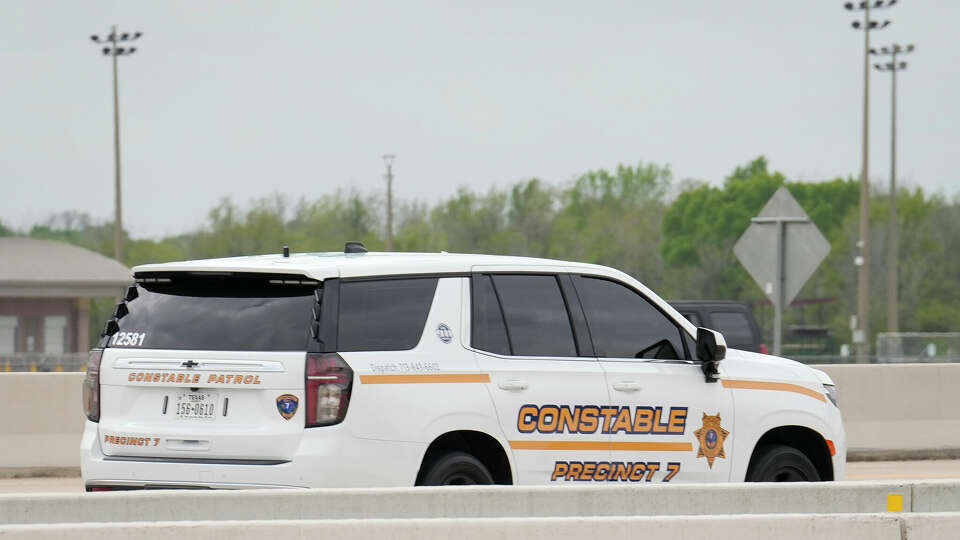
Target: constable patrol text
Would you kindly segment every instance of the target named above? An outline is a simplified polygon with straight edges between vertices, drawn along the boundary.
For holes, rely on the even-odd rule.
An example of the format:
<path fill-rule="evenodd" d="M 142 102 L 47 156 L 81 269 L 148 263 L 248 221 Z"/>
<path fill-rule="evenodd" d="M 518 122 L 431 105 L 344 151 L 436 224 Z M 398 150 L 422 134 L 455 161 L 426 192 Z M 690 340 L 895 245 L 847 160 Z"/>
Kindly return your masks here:
<path fill-rule="evenodd" d="M 131 372 L 128 376 L 129 382 L 156 382 L 186 384 L 196 384 L 201 382 L 201 374 L 197 373 L 146 372 Z M 230 374 L 226 375 L 213 373 L 206 376 L 205 384 L 230 384 L 257 385 L 261 384 L 260 375 L 255 375 Z"/>

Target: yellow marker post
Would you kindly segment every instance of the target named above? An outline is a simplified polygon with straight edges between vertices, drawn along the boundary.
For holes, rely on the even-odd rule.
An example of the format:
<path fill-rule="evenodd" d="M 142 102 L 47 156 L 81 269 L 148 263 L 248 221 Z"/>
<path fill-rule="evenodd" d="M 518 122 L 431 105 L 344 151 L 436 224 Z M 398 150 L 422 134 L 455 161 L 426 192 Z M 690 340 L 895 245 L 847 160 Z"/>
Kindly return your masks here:
<path fill-rule="evenodd" d="M 887 512 L 903 512 L 903 495 L 898 493 L 892 493 L 887 495 Z"/>

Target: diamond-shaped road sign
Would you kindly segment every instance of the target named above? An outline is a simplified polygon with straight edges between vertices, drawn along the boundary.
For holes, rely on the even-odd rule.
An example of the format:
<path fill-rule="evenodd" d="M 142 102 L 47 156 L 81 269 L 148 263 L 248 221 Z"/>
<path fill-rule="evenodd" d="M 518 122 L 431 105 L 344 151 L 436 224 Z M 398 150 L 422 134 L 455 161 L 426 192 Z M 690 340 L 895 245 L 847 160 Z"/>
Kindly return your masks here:
<path fill-rule="evenodd" d="M 780 355 L 782 343 L 782 312 L 792 301 L 829 252 L 829 243 L 786 188 L 781 186 L 734 245 L 734 253 L 774 305 L 774 355 Z"/>
<path fill-rule="evenodd" d="M 771 301 L 783 308 L 789 305 L 829 252 L 830 244 L 785 187 L 781 187 L 771 198 L 734 246 L 734 253 Z M 778 235 L 782 235 L 783 247 L 782 305 L 777 295 L 777 275 Z M 782 229 L 777 223 L 783 223 Z"/>

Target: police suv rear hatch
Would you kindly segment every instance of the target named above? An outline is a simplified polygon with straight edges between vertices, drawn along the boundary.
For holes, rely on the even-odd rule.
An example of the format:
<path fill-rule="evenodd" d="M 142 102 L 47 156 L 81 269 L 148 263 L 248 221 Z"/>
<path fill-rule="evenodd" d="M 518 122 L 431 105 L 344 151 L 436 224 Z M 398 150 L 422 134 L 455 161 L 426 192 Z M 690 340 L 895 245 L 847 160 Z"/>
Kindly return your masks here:
<path fill-rule="evenodd" d="M 129 290 L 108 327 L 100 369 L 100 445 L 107 459 L 264 461 L 281 462 L 292 458 L 303 434 L 304 367 L 311 334 L 312 313 L 320 297 L 319 282 L 298 275 L 192 272 L 137 274 L 137 284 Z"/>

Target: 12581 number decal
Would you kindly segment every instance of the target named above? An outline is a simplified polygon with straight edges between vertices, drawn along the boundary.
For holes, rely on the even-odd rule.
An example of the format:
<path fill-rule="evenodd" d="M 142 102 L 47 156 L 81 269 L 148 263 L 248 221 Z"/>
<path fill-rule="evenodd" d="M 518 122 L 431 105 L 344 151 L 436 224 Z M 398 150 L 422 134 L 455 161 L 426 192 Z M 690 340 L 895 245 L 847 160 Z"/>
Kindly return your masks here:
<path fill-rule="evenodd" d="M 142 346 L 147 333 L 139 332 L 118 332 L 112 336 L 110 343 L 111 346 L 118 346 L 137 347 Z"/>

